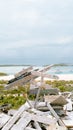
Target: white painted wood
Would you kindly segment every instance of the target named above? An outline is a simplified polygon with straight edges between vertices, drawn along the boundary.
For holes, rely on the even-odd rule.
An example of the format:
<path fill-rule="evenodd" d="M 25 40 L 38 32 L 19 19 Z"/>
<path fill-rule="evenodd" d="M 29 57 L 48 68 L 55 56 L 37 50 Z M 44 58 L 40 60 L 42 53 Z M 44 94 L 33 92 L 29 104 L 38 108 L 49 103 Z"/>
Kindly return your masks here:
<path fill-rule="evenodd" d="M 65 105 L 64 106 L 64 110 L 71 111 L 72 111 L 72 103 L 71 99 L 65 99 L 69 102 Z"/>
<path fill-rule="evenodd" d="M 35 71 L 30 72 L 32 73 L 32 75 L 41 77 L 42 76 L 47 78 L 58 79 L 58 76 L 47 74 L 45 74 L 41 72 Z"/>
<path fill-rule="evenodd" d="M 41 87 L 43 84 L 44 78 L 41 72 L 41 85 L 39 87 L 37 94 L 35 101 L 34 108 L 38 107 L 37 106 L 37 102 L 40 94 L 41 88 Z"/>
<path fill-rule="evenodd" d="M 55 119 L 52 119 L 48 117 L 43 115 L 44 116 L 38 115 L 36 115 L 32 114 L 32 120 L 34 121 L 38 121 L 36 122 L 42 123 L 48 125 L 52 124 L 53 122 L 53 124 L 57 122 L 56 121 Z"/>
<path fill-rule="evenodd" d="M 30 108 L 33 108 L 34 107 L 32 103 L 29 101 L 28 97 L 26 98 L 28 105 L 29 103 Z"/>
<path fill-rule="evenodd" d="M 26 112 L 25 113 L 22 118 L 20 118 L 18 122 L 10 129 L 13 130 L 24 130 L 28 124 L 31 120 L 32 118 L 31 114 L 30 114 Z"/>
<path fill-rule="evenodd" d="M 41 85 L 38 90 L 37 94 L 34 105 L 34 109 L 35 107 L 36 109 L 38 100 L 40 93 L 41 89 Z"/>
<path fill-rule="evenodd" d="M 45 116 L 49 116 L 50 112 L 49 111 L 45 112 L 38 110 L 34 108 L 30 110 L 35 114 L 42 116 L 44 115 Z"/>
<path fill-rule="evenodd" d="M 69 119 L 67 120 L 63 120 L 64 123 L 67 128 L 73 128 L 73 119 Z"/>
<path fill-rule="evenodd" d="M 11 117 L 3 113 L 0 113 L 0 128 L 2 128 L 7 122 Z"/>
<path fill-rule="evenodd" d="M 50 103 L 47 103 L 47 107 L 48 107 L 50 111 L 57 120 L 58 121 L 60 125 L 65 127 L 65 125 L 57 114 L 51 106 Z"/>
<path fill-rule="evenodd" d="M 20 117 L 24 111 L 30 108 L 31 107 L 27 104 L 29 103 L 25 103 L 25 104 L 21 106 L 17 112 L 15 113 L 13 117 L 11 117 L 11 118 L 6 124 L 3 128 L 2 130 L 9 130 Z"/>
<path fill-rule="evenodd" d="M 37 107 L 38 109 L 38 107 L 42 107 L 46 106 L 46 102 L 38 102 Z"/>
<path fill-rule="evenodd" d="M 8 115 L 11 116 L 12 116 L 18 111 L 16 110 L 12 109 L 8 111 Z"/>

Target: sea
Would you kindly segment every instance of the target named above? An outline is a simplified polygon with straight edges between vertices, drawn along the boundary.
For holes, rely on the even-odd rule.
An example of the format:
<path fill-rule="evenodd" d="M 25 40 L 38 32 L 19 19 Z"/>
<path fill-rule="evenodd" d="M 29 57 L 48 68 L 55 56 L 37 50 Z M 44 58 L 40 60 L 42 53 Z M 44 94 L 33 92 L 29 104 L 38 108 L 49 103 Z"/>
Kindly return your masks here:
<path fill-rule="evenodd" d="M 73 74 L 73 65 L 68 65 L 64 66 L 54 66 L 50 68 L 47 72 L 47 73 L 52 74 Z M 29 67 L 30 66 L 20 65 L 22 66 L 17 65 L 19 66 L 15 66 L 11 65 L 13 66 L 0 66 L 0 72 L 7 73 L 9 75 L 13 75 L 19 72 L 23 69 L 25 69 Z M 39 68 L 40 69 L 44 67 L 42 66 L 33 66 L 34 69 Z"/>

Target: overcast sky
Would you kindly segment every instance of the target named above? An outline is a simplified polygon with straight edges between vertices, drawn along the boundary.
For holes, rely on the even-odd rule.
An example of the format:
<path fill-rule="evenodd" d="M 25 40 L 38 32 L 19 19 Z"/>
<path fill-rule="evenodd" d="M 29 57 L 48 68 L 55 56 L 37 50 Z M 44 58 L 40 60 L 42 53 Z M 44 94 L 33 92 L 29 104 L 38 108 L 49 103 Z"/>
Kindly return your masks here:
<path fill-rule="evenodd" d="M 7 0 L 0 0 L 0 64 L 40 64 L 61 63 L 73 63 L 73 0 L 11 0 L 13 1 Z"/>

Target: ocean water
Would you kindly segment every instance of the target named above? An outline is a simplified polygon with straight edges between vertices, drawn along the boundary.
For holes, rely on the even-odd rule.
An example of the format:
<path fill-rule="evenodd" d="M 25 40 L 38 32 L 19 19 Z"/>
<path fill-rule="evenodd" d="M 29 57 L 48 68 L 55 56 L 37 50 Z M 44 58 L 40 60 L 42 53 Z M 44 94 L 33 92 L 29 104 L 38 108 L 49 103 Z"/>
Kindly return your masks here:
<path fill-rule="evenodd" d="M 48 73 L 53 74 L 73 74 L 73 66 L 55 66 L 57 67 L 52 67 L 48 72 Z"/>
<path fill-rule="evenodd" d="M 51 69 L 47 71 L 47 73 L 52 74 L 73 74 L 73 66 L 53 66 L 55 67 L 51 67 Z M 13 74 L 17 73 L 23 69 L 27 68 L 29 66 L 2 66 L 4 67 L 0 66 L 0 72 L 3 72 L 9 74 Z M 42 68 L 42 66 L 34 66 L 34 68 Z"/>

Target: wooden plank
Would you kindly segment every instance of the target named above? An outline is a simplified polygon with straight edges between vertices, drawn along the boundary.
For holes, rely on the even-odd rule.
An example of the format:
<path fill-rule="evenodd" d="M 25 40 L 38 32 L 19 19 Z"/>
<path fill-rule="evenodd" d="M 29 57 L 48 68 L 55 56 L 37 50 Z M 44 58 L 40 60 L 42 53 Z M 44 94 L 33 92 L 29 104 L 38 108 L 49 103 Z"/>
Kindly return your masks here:
<path fill-rule="evenodd" d="M 10 109 L 8 112 L 9 117 L 10 116 L 12 116 L 18 111 L 14 109 Z"/>
<path fill-rule="evenodd" d="M 50 111 L 57 120 L 61 126 L 67 127 L 65 125 L 57 114 L 54 110 L 49 103 L 47 103 L 47 107 L 48 107 Z"/>
<path fill-rule="evenodd" d="M 50 65 L 45 67 L 41 70 L 39 71 L 41 72 L 45 72 L 49 70 L 50 68 L 54 66 L 54 64 L 52 64 Z"/>
<path fill-rule="evenodd" d="M 30 108 L 33 108 L 34 107 L 32 103 L 29 101 L 28 97 L 26 97 L 27 103 L 29 104 Z"/>
<path fill-rule="evenodd" d="M 11 117 L 3 113 L 0 113 L 0 128 L 2 128 L 7 122 Z"/>
<path fill-rule="evenodd" d="M 39 87 L 37 94 L 34 105 L 34 108 L 36 108 L 37 102 L 40 94 L 41 88 L 41 87 L 43 84 L 43 78 L 45 77 L 41 76 L 41 85 Z"/>
<path fill-rule="evenodd" d="M 9 130 L 20 117 L 24 111 L 30 108 L 30 107 L 27 103 L 23 105 L 19 108 L 19 110 L 14 114 L 13 118 L 12 116 L 11 118 L 6 124 L 3 128 L 2 130 Z"/>
<path fill-rule="evenodd" d="M 46 116 L 50 114 L 50 112 L 48 111 L 45 112 L 41 111 L 38 110 L 33 108 L 32 110 L 31 108 L 31 112 L 32 112 L 37 115 L 43 116 L 44 114 Z"/>
<path fill-rule="evenodd" d="M 20 118 L 18 122 L 10 129 L 12 130 L 24 130 L 31 120 L 32 118 L 31 114 L 30 114 L 27 112 L 26 111 L 22 118 Z"/>
<path fill-rule="evenodd" d="M 38 100 L 40 93 L 41 89 L 41 85 L 38 90 L 37 94 L 34 105 L 34 109 L 35 107 L 36 109 Z"/>
<path fill-rule="evenodd" d="M 64 110 L 71 111 L 72 111 L 72 103 L 71 99 L 67 99 L 68 103 L 65 105 L 64 106 Z"/>
<path fill-rule="evenodd" d="M 31 66 L 27 68 L 22 70 L 14 75 L 15 77 L 19 77 L 20 76 L 26 72 L 28 72 L 34 68 Z"/>
<path fill-rule="evenodd" d="M 47 125 L 49 125 L 53 123 L 56 123 L 56 120 L 55 120 L 43 115 L 44 116 L 38 115 L 34 115 L 33 113 L 32 118 L 33 119 L 31 120 L 36 121 L 40 123 L 43 123 Z"/>
<path fill-rule="evenodd" d="M 73 119 L 69 119 L 67 120 L 62 120 L 67 128 L 73 128 Z"/>
<path fill-rule="evenodd" d="M 42 72 L 40 72 L 36 71 L 38 72 L 35 71 L 30 72 L 32 73 L 32 75 L 41 77 L 42 76 L 47 78 L 58 79 L 58 76 L 55 75 L 45 74 Z"/>
<path fill-rule="evenodd" d="M 6 89 L 8 89 L 15 86 L 19 86 L 24 85 L 31 80 L 34 76 L 30 75 L 25 77 L 24 77 L 15 81 L 11 83 L 6 86 Z"/>

